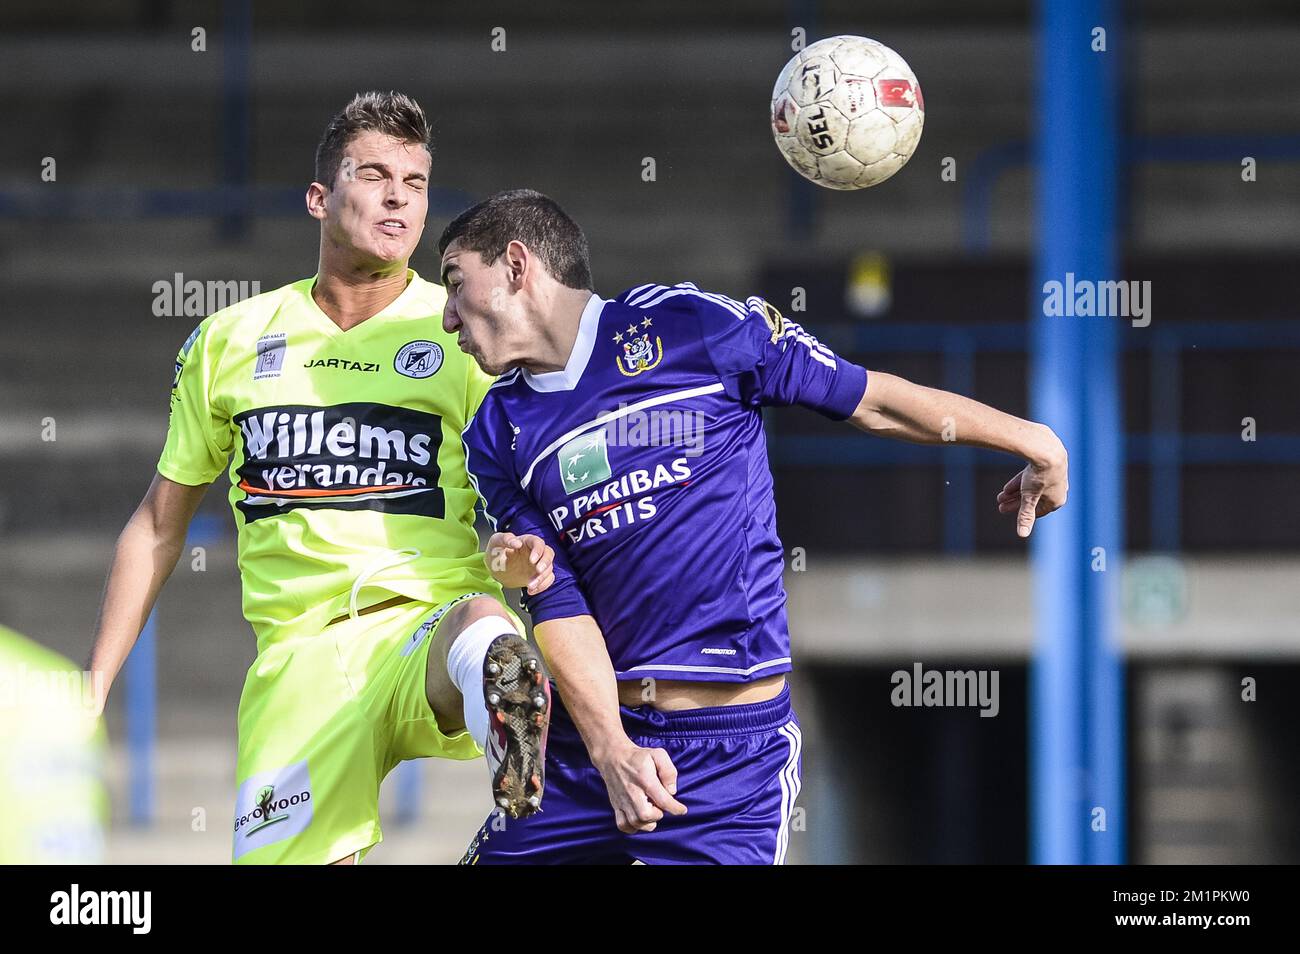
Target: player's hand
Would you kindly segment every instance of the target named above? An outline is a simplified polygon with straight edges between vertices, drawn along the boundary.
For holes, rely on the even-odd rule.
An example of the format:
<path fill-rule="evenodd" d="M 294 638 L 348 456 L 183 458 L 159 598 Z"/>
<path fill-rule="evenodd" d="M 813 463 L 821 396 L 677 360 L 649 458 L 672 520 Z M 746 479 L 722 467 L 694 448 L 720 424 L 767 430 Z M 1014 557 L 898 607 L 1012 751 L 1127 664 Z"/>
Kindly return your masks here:
<path fill-rule="evenodd" d="M 1038 459 L 1027 464 L 1023 470 L 1008 481 L 997 496 L 999 513 L 1017 513 L 1017 535 L 1024 539 L 1030 535 L 1036 518 L 1049 514 L 1065 504 L 1068 490 L 1068 456 L 1064 446 L 1049 428 L 1046 433 L 1051 436 L 1046 451 Z"/>
<path fill-rule="evenodd" d="M 486 560 L 492 576 L 505 588 L 524 587 L 529 595 L 535 595 L 547 589 L 554 581 L 554 550 L 539 537 L 532 534 L 517 535 L 506 532 L 497 532 L 490 537 L 486 551 Z"/>
<path fill-rule="evenodd" d="M 674 798 L 677 782 L 677 772 L 665 750 L 661 748 L 642 748 L 625 738 L 624 743 L 611 752 L 593 759 L 605 782 L 618 829 L 627 834 L 653 831 L 666 812 L 675 815 L 685 814 L 688 809 Z"/>

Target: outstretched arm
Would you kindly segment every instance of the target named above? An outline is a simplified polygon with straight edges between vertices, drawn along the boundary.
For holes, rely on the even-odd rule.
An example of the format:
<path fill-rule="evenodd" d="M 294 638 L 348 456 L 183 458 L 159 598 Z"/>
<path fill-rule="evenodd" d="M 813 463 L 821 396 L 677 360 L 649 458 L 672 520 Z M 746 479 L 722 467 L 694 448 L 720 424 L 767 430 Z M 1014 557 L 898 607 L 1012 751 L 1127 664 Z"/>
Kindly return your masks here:
<path fill-rule="evenodd" d="M 771 304 L 756 296 L 741 304 L 713 294 L 696 305 L 703 340 L 728 394 L 750 407 L 803 405 L 833 420 L 850 420 L 860 429 L 883 436 L 920 443 L 956 443 L 999 450 L 1021 457 L 1028 463 L 997 495 L 1000 513 L 1017 512 L 1017 534 L 1028 537 L 1035 519 L 1064 505 L 1068 483 L 1066 450 L 1053 432 L 1044 425 L 1014 417 L 959 395 L 920 386 L 885 372 L 871 372 L 836 355 L 799 324 L 784 317 Z"/>
<path fill-rule="evenodd" d="M 1017 512 L 1017 534 L 1028 538 L 1035 520 L 1060 508 L 1066 501 L 1068 486 L 1068 457 L 1065 447 L 1048 426 L 1016 417 L 959 395 L 918 385 L 899 377 L 872 370 L 860 402 L 849 419 L 857 428 L 881 436 L 924 444 L 954 443 L 1003 451 L 1026 460 L 1026 466 L 1005 484 L 997 499 L 1000 513 Z"/>

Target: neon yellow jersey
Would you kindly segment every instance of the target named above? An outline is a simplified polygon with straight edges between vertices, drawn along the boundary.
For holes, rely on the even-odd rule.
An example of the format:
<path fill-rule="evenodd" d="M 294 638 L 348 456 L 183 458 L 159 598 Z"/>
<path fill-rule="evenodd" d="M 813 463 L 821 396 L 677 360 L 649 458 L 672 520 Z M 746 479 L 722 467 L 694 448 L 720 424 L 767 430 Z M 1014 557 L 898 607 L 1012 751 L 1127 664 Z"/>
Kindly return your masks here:
<path fill-rule="evenodd" d="M 103 781 L 107 745 L 103 721 L 94 715 L 94 688 L 88 677 L 65 658 L 0 625 L 0 864 L 82 864 L 103 862 L 109 803 Z"/>
<path fill-rule="evenodd" d="M 502 596 L 484 564 L 473 522 L 477 496 L 468 483 L 460 434 L 492 382 L 440 327 L 445 291 L 410 271 L 405 291 L 383 311 L 345 332 L 320 310 L 311 295 L 314 277 L 248 299 L 205 319 L 185 343 L 177 359 L 168 436 L 157 470 L 166 478 L 191 486 L 211 482 L 229 464 L 230 499 L 237 526 L 244 613 L 257 635 L 259 649 L 286 638 L 313 634 L 348 610 L 353 587 L 360 577 L 359 608 L 401 594 L 436 606 L 470 590 Z"/>

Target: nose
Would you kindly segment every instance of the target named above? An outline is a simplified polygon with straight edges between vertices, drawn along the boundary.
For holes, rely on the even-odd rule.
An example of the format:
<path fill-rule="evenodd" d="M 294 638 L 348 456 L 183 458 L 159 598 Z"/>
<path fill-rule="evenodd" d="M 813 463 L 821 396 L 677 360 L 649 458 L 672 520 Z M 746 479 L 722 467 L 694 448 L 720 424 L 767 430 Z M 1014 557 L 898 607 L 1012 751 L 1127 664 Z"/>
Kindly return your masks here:
<path fill-rule="evenodd" d="M 449 298 L 444 308 L 442 326 L 444 331 L 449 334 L 453 334 L 457 332 L 461 326 L 461 322 L 453 301 Z"/>
<path fill-rule="evenodd" d="M 391 181 L 384 200 L 385 207 L 389 209 L 395 209 L 403 207 L 407 202 L 403 184 L 395 181 Z"/>

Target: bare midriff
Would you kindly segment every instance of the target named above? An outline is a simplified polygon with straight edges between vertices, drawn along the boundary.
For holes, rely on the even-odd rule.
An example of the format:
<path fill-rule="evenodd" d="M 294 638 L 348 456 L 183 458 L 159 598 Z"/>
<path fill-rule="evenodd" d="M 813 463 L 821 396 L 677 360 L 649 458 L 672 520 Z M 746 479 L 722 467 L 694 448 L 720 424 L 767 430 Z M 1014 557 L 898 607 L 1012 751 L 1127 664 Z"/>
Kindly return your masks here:
<path fill-rule="evenodd" d="M 647 705 L 665 711 L 674 711 L 690 709 L 756 703 L 771 699 L 779 695 L 785 683 L 785 674 L 778 674 L 747 683 L 685 681 L 654 679 L 619 682 L 619 704 L 631 707 Z"/>

